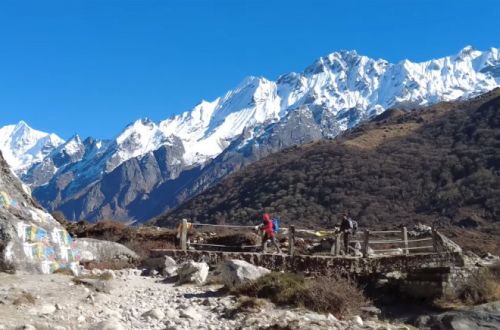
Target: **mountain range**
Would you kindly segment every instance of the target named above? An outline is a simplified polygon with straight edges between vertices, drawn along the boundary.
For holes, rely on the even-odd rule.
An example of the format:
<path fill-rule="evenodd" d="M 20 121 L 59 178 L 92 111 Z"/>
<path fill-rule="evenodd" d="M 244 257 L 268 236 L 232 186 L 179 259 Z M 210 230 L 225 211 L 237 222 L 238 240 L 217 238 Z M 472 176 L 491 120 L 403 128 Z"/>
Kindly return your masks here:
<path fill-rule="evenodd" d="M 248 77 L 232 90 L 211 102 L 202 101 L 191 110 L 157 123 L 141 118 L 127 127 L 113 140 L 101 140 L 90 137 L 83 140 L 77 135 L 64 142 L 54 134 L 42 133 L 29 128 L 24 122 L 0 129 L 0 147 L 7 161 L 19 177 L 32 188 L 34 197 L 50 211 L 59 210 L 68 218 L 93 220 L 111 218 L 126 222 L 145 221 L 175 207 L 218 182 L 227 175 L 263 157 L 288 147 L 322 139 L 331 139 L 392 107 L 408 111 L 439 102 L 470 98 L 500 86 L 500 53 L 495 47 L 481 52 L 468 46 L 455 55 L 418 63 L 406 60 L 393 64 L 381 59 L 372 59 L 352 51 L 336 52 L 315 61 L 302 72 L 285 74 L 273 81 L 260 77 Z"/>

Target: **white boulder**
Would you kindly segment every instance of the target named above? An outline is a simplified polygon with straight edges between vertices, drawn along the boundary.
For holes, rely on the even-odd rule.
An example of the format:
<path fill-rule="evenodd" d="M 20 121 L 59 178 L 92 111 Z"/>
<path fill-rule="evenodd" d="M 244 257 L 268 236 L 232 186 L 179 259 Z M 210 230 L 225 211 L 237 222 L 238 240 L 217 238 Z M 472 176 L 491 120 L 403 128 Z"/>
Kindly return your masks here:
<path fill-rule="evenodd" d="M 195 283 L 200 285 L 206 282 L 209 270 L 208 264 L 201 262 L 188 261 L 180 265 L 177 270 L 177 274 L 179 278 L 178 281 L 179 284 L 190 283 Z"/>
<path fill-rule="evenodd" d="M 263 267 L 256 266 L 245 261 L 241 260 L 232 259 L 224 262 L 218 266 L 217 270 L 220 278 L 225 285 L 230 288 L 237 286 L 243 283 L 251 280 L 255 280 L 264 275 L 270 273 L 270 270 Z"/>

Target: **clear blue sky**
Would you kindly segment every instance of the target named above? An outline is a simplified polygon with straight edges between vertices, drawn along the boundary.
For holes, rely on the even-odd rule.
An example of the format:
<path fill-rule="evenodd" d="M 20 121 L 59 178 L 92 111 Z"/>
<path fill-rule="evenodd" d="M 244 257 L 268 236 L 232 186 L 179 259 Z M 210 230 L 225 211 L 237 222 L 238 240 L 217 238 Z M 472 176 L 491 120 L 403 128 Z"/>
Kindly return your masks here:
<path fill-rule="evenodd" d="M 417 0 L 355 1 L 312 0 L 296 1 L 251 0 L 203 1 L 188 0 L 178 1 L 128 0 L 42 1 L 5 0 L 0 3 L 0 126 L 24 120 L 34 128 L 56 133 L 65 139 L 77 132 L 83 137 L 111 138 L 136 118 L 147 117 L 158 121 L 189 109 L 202 99 L 212 100 L 237 84 L 247 75 L 266 76 L 269 80 L 289 71 L 300 71 L 320 56 L 342 49 L 356 49 L 359 53 L 396 62 L 405 58 L 417 61 L 453 54 L 469 43 L 479 49 L 500 46 L 500 1 Z"/>

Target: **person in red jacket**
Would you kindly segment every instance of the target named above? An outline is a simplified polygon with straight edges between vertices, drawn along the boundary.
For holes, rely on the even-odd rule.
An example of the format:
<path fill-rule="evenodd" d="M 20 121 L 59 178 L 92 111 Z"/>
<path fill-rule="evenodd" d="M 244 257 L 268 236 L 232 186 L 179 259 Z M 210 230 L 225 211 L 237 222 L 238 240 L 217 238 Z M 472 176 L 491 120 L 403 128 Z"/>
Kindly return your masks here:
<path fill-rule="evenodd" d="M 277 252 L 281 254 L 281 250 L 276 239 L 274 230 L 273 223 L 269 214 L 264 212 L 263 217 L 263 222 L 258 228 L 262 233 L 262 252 L 265 253 L 266 251 L 267 244 L 268 240 L 272 240 L 271 241 L 276 248 Z"/>

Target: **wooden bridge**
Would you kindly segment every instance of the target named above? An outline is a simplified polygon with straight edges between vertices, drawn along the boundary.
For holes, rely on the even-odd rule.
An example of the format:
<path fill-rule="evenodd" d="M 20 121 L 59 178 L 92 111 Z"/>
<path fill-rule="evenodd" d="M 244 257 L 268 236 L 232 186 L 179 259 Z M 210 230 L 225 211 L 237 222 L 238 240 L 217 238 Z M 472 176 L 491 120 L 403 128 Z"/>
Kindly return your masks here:
<path fill-rule="evenodd" d="M 158 258 L 169 256 L 180 262 L 191 260 L 198 262 L 207 262 L 212 267 L 228 259 L 238 259 L 276 271 L 298 272 L 311 275 L 333 276 L 344 276 L 375 279 L 387 277 L 388 274 L 400 274 L 399 285 L 401 290 L 420 298 L 435 297 L 454 290 L 459 282 L 468 276 L 468 266 L 459 246 L 434 229 L 422 236 L 411 237 L 416 235 L 405 228 L 387 231 L 365 230 L 353 236 L 349 254 L 342 250 L 342 236 L 336 231 L 314 231 L 303 229 L 296 229 L 292 226 L 280 230 L 281 241 L 288 244 L 286 253 L 274 254 L 251 251 L 261 247 L 254 245 L 238 245 L 232 246 L 206 243 L 198 241 L 190 243 L 187 238 L 188 229 L 196 226 L 233 228 L 247 230 L 254 229 L 254 226 L 243 226 L 196 224 L 189 224 L 185 221 L 179 226 L 180 234 L 180 249 L 151 249 L 151 257 Z M 307 254 L 299 253 L 298 244 L 305 236 L 313 237 L 317 240 L 328 240 L 332 242 L 328 249 L 319 253 Z M 353 249 L 352 244 L 358 247 Z M 222 251 L 216 249 L 226 249 Z"/>
<path fill-rule="evenodd" d="M 447 238 L 436 230 L 432 230 L 421 237 L 410 238 L 406 226 L 399 230 L 381 231 L 365 230 L 353 236 L 349 254 L 342 250 L 342 235 L 335 231 L 314 231 L 303 229 L 296 229 L 292 226 L 280 229 L 280 235 L 287 248 L 286 253 L 275 254 L 250 251 L 260 248 L 260 245 L 243 245 L 231 246 L 196 242 L 190 243 L 187 239 L 188 228 L 192 228 L 197 226 L 212 227 L 235 228 L 241 230 L 251 230 L 255 226 L 242 226 L 199 224 L 189 224 L 185 221 L 179 226 L 180 234 L 180 249 L 164 250 L 151 250 L 152 257 L 171 256 L 179 262 L 188 260 L 203 261 L 211 265 L 215 265 L 227 259 L 240 259 L 276 271 L 290 271 L 329 276 L 339 275 L 358 276 L 369 276 L 398 272 L 406 274 L 431 273 L 438 273 L 446 277 L 454 269 L 463 268 L 465 263 L 460 247 Z M 325 251 L 314 254 L 299 254 L 298 244 L 305 236 L 312 237 L 316 240 L 330 241 L 331 245 Z M 222 248 L 226 251 L 216 251 Z M 352 248 L 353 244 L 359 248 Z M 436 280 L 441 282 L 442 278 Z"/>

